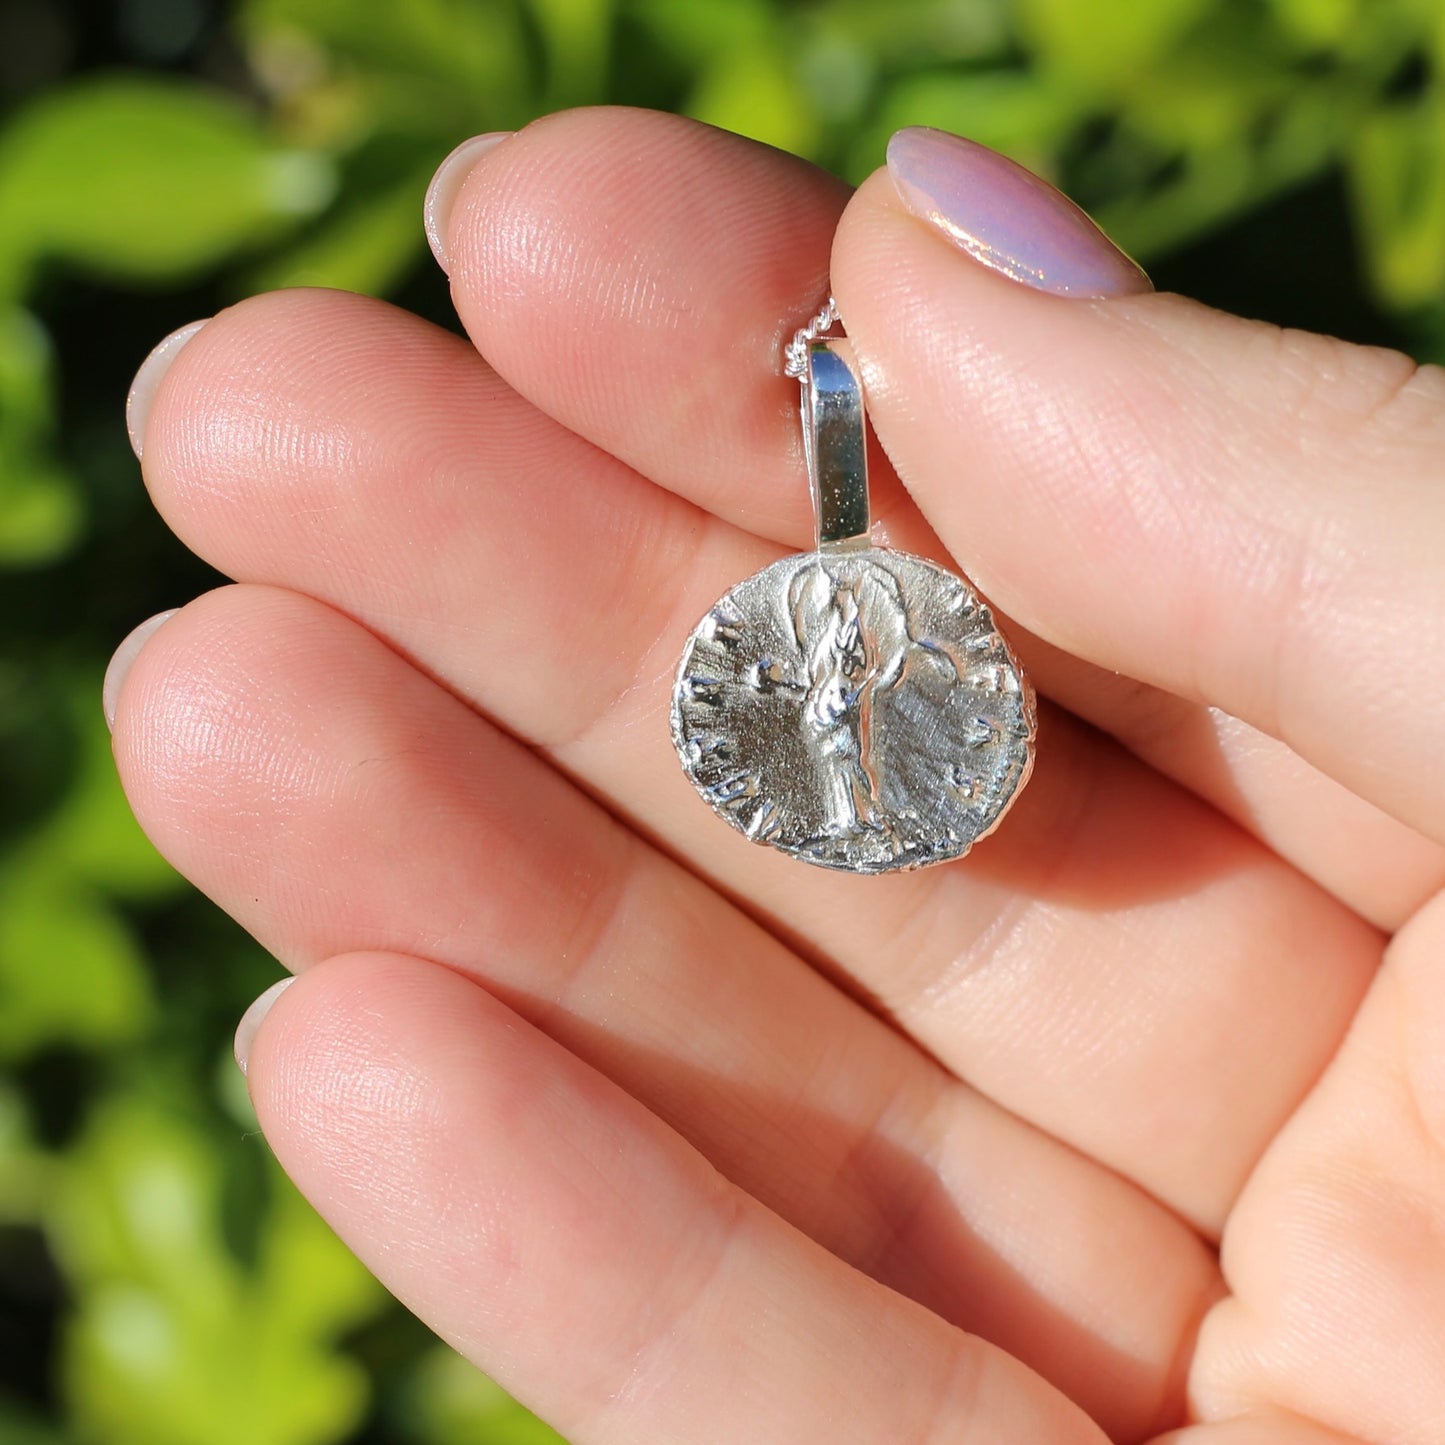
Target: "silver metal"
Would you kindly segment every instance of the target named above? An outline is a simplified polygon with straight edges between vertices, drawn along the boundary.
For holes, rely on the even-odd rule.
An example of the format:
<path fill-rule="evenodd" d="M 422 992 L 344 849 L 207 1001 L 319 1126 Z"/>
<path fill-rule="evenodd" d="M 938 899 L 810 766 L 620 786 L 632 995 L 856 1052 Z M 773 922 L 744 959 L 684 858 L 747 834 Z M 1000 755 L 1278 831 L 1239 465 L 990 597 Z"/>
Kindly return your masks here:
<path fill-rule="evenodd" d="M 867 545 L 871 519 L 869 510 L 866 427 L 861 380 L 850 344 L 844 339 L 816 340 L 808 344 L 809 363 L 800 395 L 805 457 L 815 509 L 817 544 L 820 551 Z"/>
<path fill-rule="evenodd" d="M 809 343 L 826 334 L 839 324 L 840 317 L 834 297 L 829 296 L 824 306 L 802 327 L 797 330 L 784 348 L 784 375 L 804 382 L 807 372 Z"/>
<path fill-rule="evenodd" d="M 819 338 L 838 318 L 832 300 L 788 345 L 788 365 L 800 355 L 805 445 L 818 520 L 818 551 L 784 558 L 732 588 L 698 624 L 684 649 L 672 696 L 672 736 L 685 772 L 714 811 L 750 838 L 817 865 L 864 874 L 914 868 L 959 857 L 996 827 L 1031 773 L 1037 714 L 1033 692 L 988 607 L 964 580 L 924 559 L 869 545 L 864 394 L 847 340 Z"/>

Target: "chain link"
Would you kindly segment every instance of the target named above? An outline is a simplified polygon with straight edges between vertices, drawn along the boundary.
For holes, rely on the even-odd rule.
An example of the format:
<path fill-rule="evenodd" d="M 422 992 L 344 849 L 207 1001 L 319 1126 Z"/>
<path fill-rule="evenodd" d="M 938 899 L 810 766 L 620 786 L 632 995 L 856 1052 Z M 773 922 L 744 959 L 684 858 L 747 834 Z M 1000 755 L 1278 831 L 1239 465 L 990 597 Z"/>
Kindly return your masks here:
<path fill-rule="evenodd" d="M 811 343 L 838 325 L 840 320 L 837 306 L 833 297 L 829 296 L 823 308 L 795 333 L 784 349 L 784 374 L 804 383 L 808 370 L 808 348 Z"/>

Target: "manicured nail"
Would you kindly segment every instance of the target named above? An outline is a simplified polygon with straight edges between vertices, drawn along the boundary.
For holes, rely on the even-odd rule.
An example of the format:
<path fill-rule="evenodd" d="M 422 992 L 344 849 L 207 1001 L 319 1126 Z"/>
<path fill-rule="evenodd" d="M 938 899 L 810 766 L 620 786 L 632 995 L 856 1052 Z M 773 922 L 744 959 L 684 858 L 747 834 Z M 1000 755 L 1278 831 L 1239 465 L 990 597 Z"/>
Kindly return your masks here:
<path fill-rule="evenodd" d="M 514 133 L 505 131 L 480 135 L 461 142 L 441 163 L 429 184 L 424 203 L 424 222 L 427 238 L 436 260 L 445 273 L 450 274 L 450 259 L 447 252 L 446 241 L 451 213 L 460 190 L 472 167 L 479 158 Z"/>
<path fill-rule="evenodd" d="M 126 423 L 132 447 L 138 459 L 142 456 L 146 423 L 159 385 L 180 350 L 206 323 L 205 319 L 187 324 L 172 332 L 156 345 L 142 363 L 133 380 L 126 402 Z"/>
<path fill-rule="evenodd" d="M 887 145 L 887 164 L 900 198 L 911 212 L 933 225 L 975 260 L 1017 281 L 1053 294 L 1077 297 L 1105 297 L 1144 293 L 1154 289 L 1144 271 L 1103 233 L 1084 211 L 1046 182 L 1009 159 L 976 143 L 931 128 L 913 127 L 898 131 Z"/>
<path fill-rule="evenodd" d="M 270 986 L 247 1008 L 237 1026 L 234 1041 L 234 1058 L 243 1075 L 247 1073 L 249 1057 L 254 1041 L 261 1026 L 276 1000 L 285 989 L 295 981 L 295 976 L 288 975 Z"/>
<path fill-rule="evenodd" d="M 116 650 L 107 666 L 102 685 L 102 707 L 107 726 L 113 731 L 119 694 L 132 665 L 148 640 L 178 609 L 173 608 L 155 615 L 140 624 L 127 635 Z"/>

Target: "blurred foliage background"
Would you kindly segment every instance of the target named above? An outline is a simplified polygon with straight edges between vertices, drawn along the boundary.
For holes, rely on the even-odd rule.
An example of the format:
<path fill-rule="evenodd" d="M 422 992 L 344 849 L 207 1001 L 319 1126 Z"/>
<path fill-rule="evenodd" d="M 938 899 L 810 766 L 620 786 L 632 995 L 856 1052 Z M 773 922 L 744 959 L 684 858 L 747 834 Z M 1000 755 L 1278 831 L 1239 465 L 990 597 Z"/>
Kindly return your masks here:
<path fill-rule="evenodd" d="M 893 127 L 923 122 L 973 135 L 1058 180 L 1167 286 L 1236 310 L 1445 358 L 1445 12 L 1434 0 L 513 0 L 114 0 L 0 0 L 0 1075 L 0 1445 L 328 1445 L 332 1442 L 523 1445 L 556 1438 L 440 1346 L 375 1286 L 281 1178 L 258 1135 L 228 1049 L 233 1023 L 276 966 L 157 859 L 130 820 L 114 778 L 97 695 L 108 652 L 133 623 L 214 583 L 152 516 L 121 423 L 132 370 L 160 335 L 255 289 L 305 282 L 382 293 L 450 325 L 446 292 L 421 239 L 419 202 L 434 165 L 456 141 L 561 107 L 607 100 L 678 110 L 802 153 L 856 180 L 875 166 Z"/>

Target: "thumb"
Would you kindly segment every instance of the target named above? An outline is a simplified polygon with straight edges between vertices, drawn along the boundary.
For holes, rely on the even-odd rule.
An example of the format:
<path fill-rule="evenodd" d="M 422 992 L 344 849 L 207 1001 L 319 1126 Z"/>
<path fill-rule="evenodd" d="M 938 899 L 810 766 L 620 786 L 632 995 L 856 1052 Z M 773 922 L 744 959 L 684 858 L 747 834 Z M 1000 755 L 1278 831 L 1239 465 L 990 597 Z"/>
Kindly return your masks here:
<path fill-rule="evenodd" d="M 1029 630 L 1091 662 L 1226 710 L 1278 737 L 1329 774 L 1419 829 L 1445 839 L 1445 665 L 1445 466 L 1445 374 L 1393 353 L 1241 320 L 1150 289 L 1144 274 L 1054 189 L 995 154 L 940 132 L 911 130 L 893 138 L 887 172 L 874 175 L 851 200 L 834 241 L 833 280 L 841 311 L 862 361 L 875 430 L 917 503 L 978 587 Z"/>

